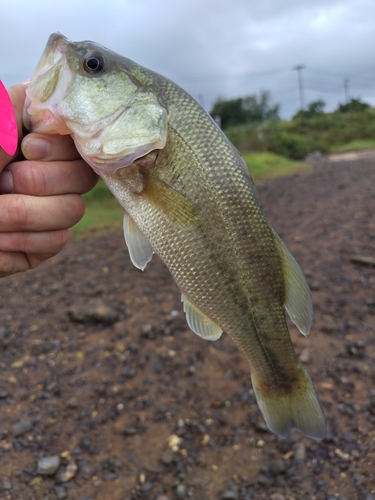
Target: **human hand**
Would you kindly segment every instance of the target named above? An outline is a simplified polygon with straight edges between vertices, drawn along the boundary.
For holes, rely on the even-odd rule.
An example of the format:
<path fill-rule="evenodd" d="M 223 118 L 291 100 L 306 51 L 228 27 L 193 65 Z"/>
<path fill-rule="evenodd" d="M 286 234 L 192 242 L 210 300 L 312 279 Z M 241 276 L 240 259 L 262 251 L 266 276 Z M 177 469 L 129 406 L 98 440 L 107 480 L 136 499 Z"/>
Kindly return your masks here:
<path fill-rule="evenodd" d="M 22 112 L 25 96 L 25 85 L 15 85 L 8 90 L 15 110 L 19 131 L 20 147 L 13 159 L 0 148 L 0 210 L 0 277 L 34 268 L 43 261 L 57 254 L 65 245 L 68 239 L 68 229 L 79 221 L 84 213 L 84 204 L 80 195 L 92 189 L 97 181 L 97 176 L 93 171 L 80 157 L 70 136 L 59 136 L 31 133 L 23 138 L 22 131 Z M 25 159 L 21 160 L 23 154 Z"/>

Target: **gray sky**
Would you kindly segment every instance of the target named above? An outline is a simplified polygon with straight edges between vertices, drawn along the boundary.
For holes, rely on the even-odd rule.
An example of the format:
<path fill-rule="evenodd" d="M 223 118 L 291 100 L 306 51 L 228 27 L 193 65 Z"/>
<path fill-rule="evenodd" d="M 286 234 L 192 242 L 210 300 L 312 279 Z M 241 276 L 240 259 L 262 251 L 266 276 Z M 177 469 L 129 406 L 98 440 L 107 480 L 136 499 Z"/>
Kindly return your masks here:
<path fill-rule="evenodd" d="M 0 0 L 0 77 L 6 86 L 22 81 L 30 77 L 50 34 L 58 30 L 73 41 L 93 40 L 170 78 L 183 87 L 209 110 L 217 97 L 232 98 L 257 93 L 262 89 L 271 91 L 272 102 L 281 104 L 281 117 L 290 118 L 300 107 L 296 66 L 303 63 L 304 103 L 321 98 L 327 102 L 326 111 L 332 110 L 345 101 L 344 80 L 348 79 L 349 97 L 359 97 L 375 107 L 375 2 L 371 0 L 90 0 Z"/>

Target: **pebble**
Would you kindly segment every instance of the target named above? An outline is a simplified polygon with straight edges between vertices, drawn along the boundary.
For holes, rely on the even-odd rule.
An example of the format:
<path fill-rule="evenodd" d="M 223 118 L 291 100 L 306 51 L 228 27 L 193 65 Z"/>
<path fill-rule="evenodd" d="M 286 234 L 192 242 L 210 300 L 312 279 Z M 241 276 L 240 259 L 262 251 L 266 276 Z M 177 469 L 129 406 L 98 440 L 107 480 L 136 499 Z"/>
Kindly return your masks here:
<path fill-rule="evenodd" d="M 65 488 L 61 486 L 56 486 L 55 488 L 55 492 L 58 500 L 63 500 L 67 498 L 68 496 L 67 492 Z"/>
<path fill-rule="evenodd" d="M 176 489 L 176 492 L 179 499 L 184 500 L 186 496 L 187 492 L 187 489 L 185 485 L 183 484 L 179 484 Z"/>
<path fill-rule="evenodd" d="M 226 490 L 222 495 L 222 500 L 238 500 L 239 498 L 238 491 L 236 491 L 233 489 L 228 489 L 230 490 Z"/>
<path fill-rule="evenodd" d="M 365 482 L 365 479 L 363 475 L 358 473 L 354 473 L 353 478 L 356 486 L 359 487 Z"/>
<path fill-rule="evenodd" d="M 305 462 L 306 458 L 306 448 L 304 444 L 302 443 L 298 443 L 296 447 L 295 452 L 294 458 L 295 462 L 299 464 L 303 464 Z"/>
<path fill-rule="evenodd" d="M 55 455 L 53 456 L 47 456 L 42 458 L 38 460 L 37 466 L 37 470 L 38 474 L 45 475 L 54 475 L 57 471 L 60 465 L 60 459 L 59 455 Z"/>
<path fill-rule="evenodd" d="M 153 487 L 155 485 L 151 482 L 149 481 L 145 481 L 141 486 L 141 488 L 142 492 L 146 493 L 150 491 Z"/>
<path fill-rule="evenodd" d="M 308 348 L 304 348 L 306 349 L 303 349 L 299 357 L 299 360 L 303 363 L 308 363 L 311 359 L 310 351 Z"/>
<path fill-rule="evenodd" d="M 88 301 L 87 303 L 75 305 L 70 308 L 68 312 L 70 316 L 74 321 L 86 323 L 95 322 L 110 324 L 114 324 L 119 318 L 118 313 L 110 307 L 105 304 L 103 300 L 95 298 Z"/>
<path fill-rule="evenodd" d="M 32 430 L 33 428 L 33 423 L 32 419 L 28 418 L 14 425 L 12 429 L 12 435 L 15 437 L 21 436 L 26 433 Z"/>
<path fill-rule="evenodd" d="M 257 484 L 264 486 L 267 486 L 271 484 L 271 481 L 266 475 L 262 474 L 258 474 L 258 477 L 257 475 L 256 479 Z"/>
<path fill-rule="evenodd" d="M 84 461 L 80 461 L 79 466 L 80 473 L 85 479 L 89 479 L 94 476 L 95 471 L 94 470 L 92 466 L 88 463 Z"/>
<path fill-rule="evenodd" d="M 271 472 L 269 473 L 275 476 L 276 475 L 282 474 L 286 471 L 287 467 L 287 466 L 284 460 L 280 459 L 279 460 L 275 460 L 270 463 L 268 467 L 268 471 Z"/>
<path fill-rule="evenodd" d="M 78 471 L 78 467 L 76 463 L 72 461 L 58 474 L 58 480 L 63 483 L 70 481 L 71 479 L 75 477 Z"/>
<path fill-rule="evenodd" d="M 4 478 L 3 483 L 3 488 L 6 490 L 11 490 L 12 488 L 12 484 L 9 478 Z"/>
<path fill-rule="evenodd" d="M 164 451 L 160 457 L 160 461 L 165 465 L 169 465 L 173 462 L 174 458 L 174 452 L 173 454 L 172 450 L 169 449 L 165 451 Z"/>
<path fill-rule="evenodd" d="M 138 432 L 137 428 L 135 426 L 131 425 L 129 426 L 123 430 L 123 435 L 126 436 L 132 436 L 137 434 Z"/>
<path fill-rule="evenodd" d="M 68 401 L 68 408 L 73 409 L 78 408 L 79 404 L 77 398 L 73 396 Z"/>
<path fill-rule="evenodd" d="M 285 499 L 284 495 L 277 493 L 275 493 L 270 496 L 270 500 L 285 500 Z"/>

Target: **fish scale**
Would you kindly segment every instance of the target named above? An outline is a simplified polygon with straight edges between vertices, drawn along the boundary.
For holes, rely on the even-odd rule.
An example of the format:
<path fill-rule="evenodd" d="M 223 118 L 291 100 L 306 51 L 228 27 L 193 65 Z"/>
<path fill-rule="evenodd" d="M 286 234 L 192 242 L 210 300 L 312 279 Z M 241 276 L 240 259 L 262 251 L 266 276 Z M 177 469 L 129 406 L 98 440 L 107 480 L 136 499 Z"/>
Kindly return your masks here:
<path fill-rule="evenodd" d="M 270 429 L 285 438 L 293 426 L 313 439 L 323 439 L 325 431 L 324 417 L 310 378 L 295 356 L 285 318 L 285 308 L 302 333 L 306 335 L 310 329 L 312 317 L 311 297 L 304 275 L 296 262 L 266 219 L 255 188 L 246 166 L 238 153 L 215 123 L 191 96 L 171 81 L 93 42 L 71 42 L 58 33 L 50 38 L 28 89 L 25 118 L 34 130 L 49 133 L 69 130 L 81 155 L 102 177 L 125 211 L 124 231 L 130 258 L 142 270 L 156 252 L 169 269 L 181 291 L 188 324 L 195 333 L 208 340 L 216 340 L 224 330 L 230 336 L 249 360 L 252 383 L 258 404 Z"/>

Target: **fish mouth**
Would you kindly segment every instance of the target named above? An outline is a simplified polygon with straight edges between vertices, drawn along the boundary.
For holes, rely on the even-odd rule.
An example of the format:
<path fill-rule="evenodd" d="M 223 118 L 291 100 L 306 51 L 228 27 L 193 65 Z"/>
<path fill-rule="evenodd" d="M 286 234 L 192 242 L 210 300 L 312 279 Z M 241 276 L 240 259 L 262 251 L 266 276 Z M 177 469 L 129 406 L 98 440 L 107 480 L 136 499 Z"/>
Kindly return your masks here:
<path fill-rule="evenodd" d="M 54 33 L 49 38 L 45 48 L 33 74 L 26 92 L 26 97 L 23 112 L 23 123 L 27 129 L 36 132 L 52 134 L 57 133 L 65 135 L 71 133 L 59 116 L 58 109 L 59 103 L 67 92 L 74 79 L 74 75 L 67 62 L 66 54 L 69 41 L 66 37 L 59 33 Z"/>

